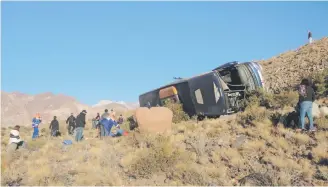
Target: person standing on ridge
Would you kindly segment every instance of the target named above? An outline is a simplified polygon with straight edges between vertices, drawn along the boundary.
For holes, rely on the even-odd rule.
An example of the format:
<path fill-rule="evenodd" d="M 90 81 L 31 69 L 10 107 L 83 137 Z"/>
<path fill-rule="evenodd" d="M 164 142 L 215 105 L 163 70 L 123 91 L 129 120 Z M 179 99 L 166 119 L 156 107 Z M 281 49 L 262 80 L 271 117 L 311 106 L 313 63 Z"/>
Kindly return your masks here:
<path fill-rule="evenodd" d="M 54 116 L 53 119 L 50 124 L 49 128 L 51 131 L 51 136 L 55 136 L 53 137 L 57 136 L 57 132 L 59 131 L 59 123 L 56 116 Z"/>
<path fill-rule="evenodd" d="M 41 117 L 39 113 L 38 112 L 32 120 L 32 126 L 34 130 L 33 132 L 32 139 L 33 140 L 34 140 L 39 137 L 39 130 L 38 128 L 42 120 L 41 121 Z"/>
<path fill-rule="evenodd" d="M 310 45 L 313 41 L 312 36 L 312 35 L 311 31 L 308 31 L 308 39 Z"/>
<path fill-rule="evenodd" d="M 67 125 L 68 123 L 67 129 L 68 127 L 68 134 L 71 135 L 72 135 L 75 129 L 75 122 L 76 118 L 74 116 L 72 112 L 71 115 L 67 118 L 66 123 Z"/>
<path fill-rule="evenodd" d="M 76 135 L 75 139 L 77 142 L 82 140 L 83 135 L 83 131 L 85 127 L 86 121 L 86 115 L 87 111 L 85 110 L 83 110 L 76 118 Z"/>

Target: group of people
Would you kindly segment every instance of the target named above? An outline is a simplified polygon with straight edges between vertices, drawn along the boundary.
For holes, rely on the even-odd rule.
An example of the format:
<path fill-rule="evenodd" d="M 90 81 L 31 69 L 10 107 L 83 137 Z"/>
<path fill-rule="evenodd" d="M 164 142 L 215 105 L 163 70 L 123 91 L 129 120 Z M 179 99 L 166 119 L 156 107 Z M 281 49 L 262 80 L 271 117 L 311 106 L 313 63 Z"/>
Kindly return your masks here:
<path fill-rule="evenodd" d="M 109 113 L 107 108 L 101 116 L 97 112 L 97 116 L 92 120 L 93 129 L 98 129 L 98 137 L 110 136 L 112 137 L 124 134 L 120 128 L 119 124 L 123 124 L 123 117 L 124 116 L 120 115 L 117 121 L 115 117 L 115 113 L 112 109 Z M 66 122 L 69 135 L 73 135 L 75 131 L 75 140 L 80 142 L 83 138 L 83 133 L 86 123 L 86 115 L 88 111 L 84 110 L 76 116 L 78 117 L 74 117 L 73 113 L 67 118 Z M 39 137 L 39 126 L 42 121 L 41 117 L 38 112 L 32 120 L 32 125 L 33 129 L 32 140 L 34 140 Z M 61 134 L 59 130 L 59 123 L 55 115 L 50 124 L 49 128 L 51 131 L 51 136 L 60 136 Z M 118 129 L 116 134 L 112 134 L 111 130 L 114 125 Z"/>
<path fill-rule="evenodd" d="M 118 119 L 119 120 L 116 120 L 115 113 L 112 109 L 109 113 L 108 109 L 105 109 L 104 113 L 100 116 L 99 112 L 96 117 L 92 120 L 93 128 L 98 129 L 99 135 L 98 133 L 98 137 L 112 136 L 111 137 L 123 135 L 123 133 L 124 133 L 122 129 L 120 129 L 120 124 L 124 123 L 123 122 L 123 118 L 121 114 Z M 117 130 L 116 134 L 112 133 L 111 130 L 114 125 L 117 129 Z"/>

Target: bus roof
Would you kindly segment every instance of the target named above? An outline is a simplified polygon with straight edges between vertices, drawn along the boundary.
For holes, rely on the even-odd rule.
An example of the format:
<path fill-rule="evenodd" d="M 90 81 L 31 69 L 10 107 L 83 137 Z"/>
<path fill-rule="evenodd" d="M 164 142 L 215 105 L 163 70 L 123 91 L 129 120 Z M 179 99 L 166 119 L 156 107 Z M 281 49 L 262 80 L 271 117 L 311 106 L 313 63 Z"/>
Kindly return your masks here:
<path fill-rule="evenodd" d="M 144 95 L 148 93 L 153 92 L 157 90 L 159 90 L 167 87 L 172 86 L 183 83 L 188 82 L 190 80 L 194 79 L 194 78 L 202 76 L 210 73 L 215 73 L 212 71 L 208 71 L 210 72 L 206 72 L 189 78 L 178 79 L 170 83 L 160 87 L 144 93 L 142 94 L 140 94 L 140 96 Z"/>

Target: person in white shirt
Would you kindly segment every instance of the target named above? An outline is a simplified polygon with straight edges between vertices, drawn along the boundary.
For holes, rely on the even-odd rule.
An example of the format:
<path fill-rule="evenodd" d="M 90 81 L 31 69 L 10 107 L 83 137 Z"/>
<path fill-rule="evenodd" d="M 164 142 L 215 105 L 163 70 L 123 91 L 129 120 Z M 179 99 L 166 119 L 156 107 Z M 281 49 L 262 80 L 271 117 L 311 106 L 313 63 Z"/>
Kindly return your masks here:
<path fill-rule="evenodd" d="M 20 139 L 19 133 L 20 127 L 21 126 L 16 125 L 13 130 L 10 131 L 10 137 L 8 145 L 10 147 L 15 148 L 15 150 L 24 145 L 24 141 Z M 14 145 L 16 146 L 13 146 Z"/>

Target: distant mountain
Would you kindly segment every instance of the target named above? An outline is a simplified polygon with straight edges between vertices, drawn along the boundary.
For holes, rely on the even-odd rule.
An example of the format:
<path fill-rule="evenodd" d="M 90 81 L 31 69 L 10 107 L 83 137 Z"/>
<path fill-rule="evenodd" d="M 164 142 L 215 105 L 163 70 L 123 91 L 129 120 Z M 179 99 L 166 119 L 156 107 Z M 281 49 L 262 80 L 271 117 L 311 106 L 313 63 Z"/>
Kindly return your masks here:
<path fill-rule="evenodd" d="M 75 98 L 61 94 L 54 94 L 49 92 L 35 95 L 30 95 L 18 92 L 14 92 L 10 93 L 1 91 L 1 126 L 24 125 L 30 125 L 32 117 L 38 112 L 40 113 L 45 123 L 49 123 L 55 115 L 60 120 L 65 120 L 73 112 L 75 116 L 84 109 L 87 110 L 87 119 L 91 119 L 95 116 L 97 112 L 102 113 L 106 109 L 112 109 L 118 113 L 122 113 L 135 108 L 138 107 L 138 103 L 113 102 L 114 101 L 104 100 L 93 106 L 89 106 L 78 101 Z"/>
<path fill-rule="evenodd" d="M 132 103 L 130 103 L 122 101 L 118 101 L 104 100 L 100 100 L 102 101 L 98 101 L 100 102 L 96 104 L 91 107 L 102 107 L 107 105 L 108 106 L 115 104 L 122 105 L 129 109 L 133 109 L 139 106 L 139 103 L 138 102 Z"/>

